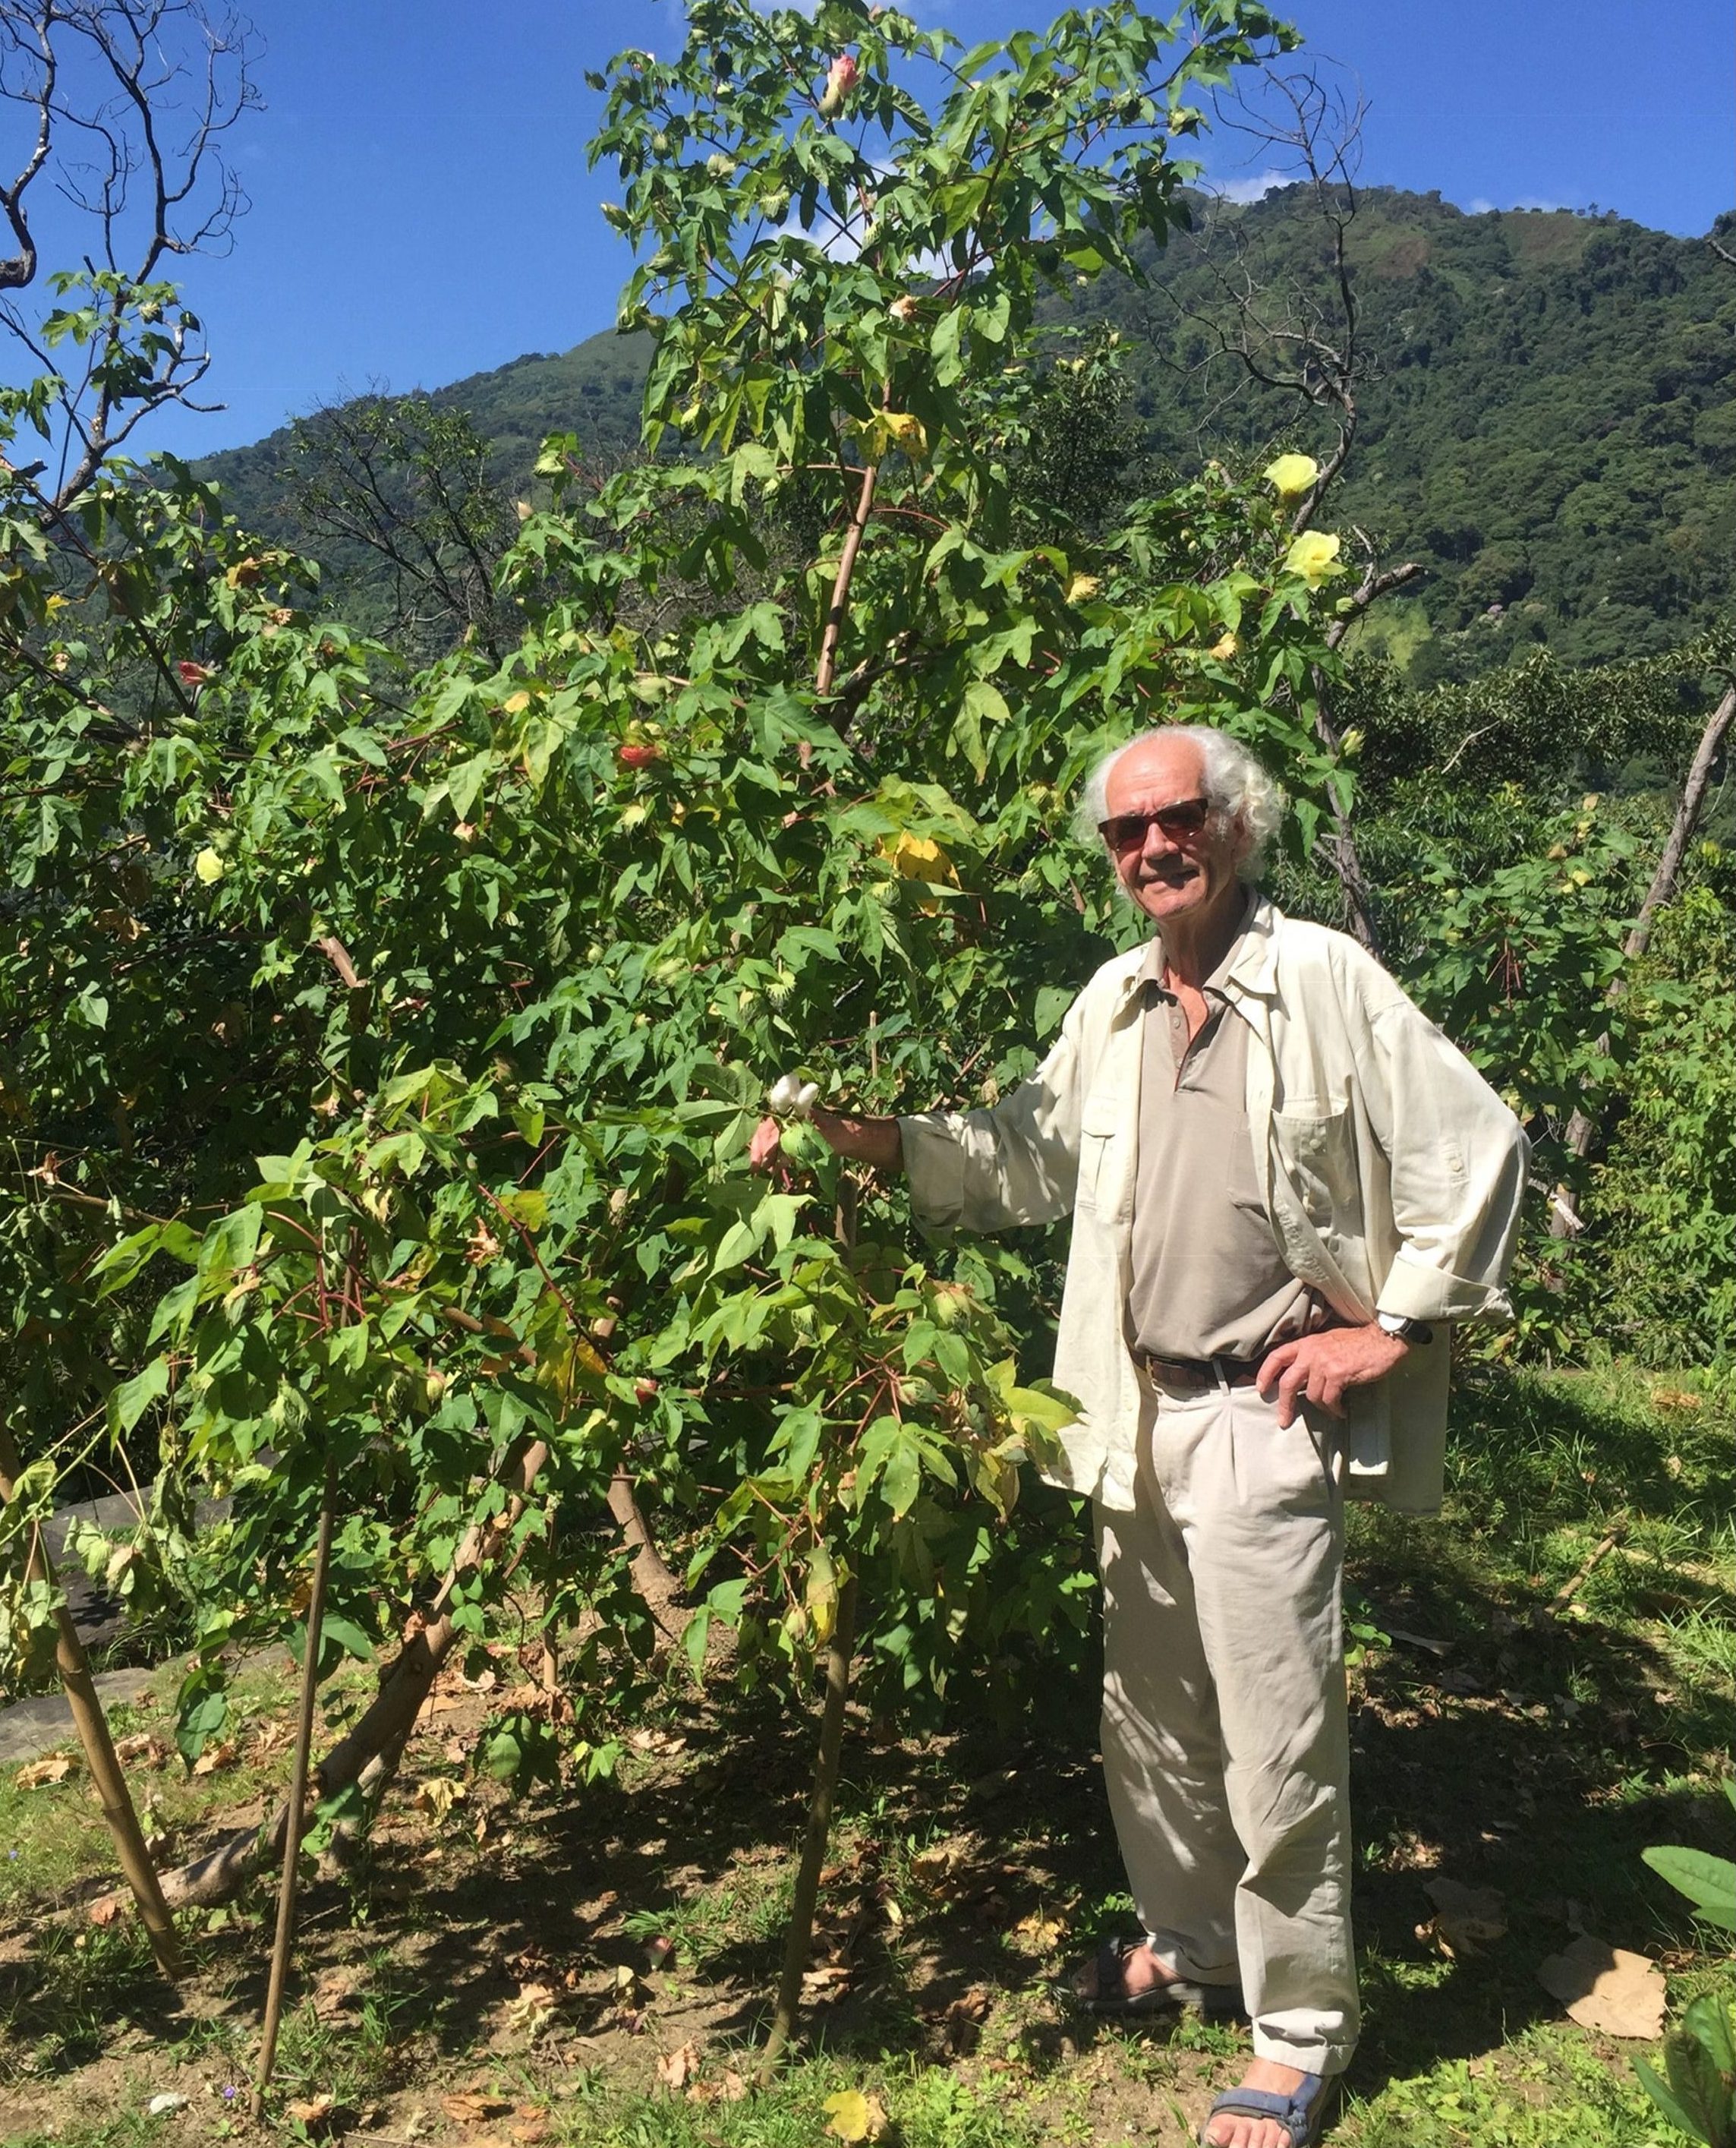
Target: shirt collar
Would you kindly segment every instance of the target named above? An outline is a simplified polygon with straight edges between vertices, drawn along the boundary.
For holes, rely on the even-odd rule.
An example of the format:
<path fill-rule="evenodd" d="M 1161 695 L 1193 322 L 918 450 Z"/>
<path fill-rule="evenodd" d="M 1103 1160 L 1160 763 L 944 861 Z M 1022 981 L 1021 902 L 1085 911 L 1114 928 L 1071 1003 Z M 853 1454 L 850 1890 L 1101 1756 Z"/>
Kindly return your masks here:
<path fill-rule="evenodd" d="M 1248 888 L 1242 924 L 1228 951 L 1202 988 L 1205 994 L 1218 1000 L 1233 999 L 1240 991 L 1262 996 L 1271 992 L 1273 961 L 1272 936 L 1277 913 L 1270 901 L 1257 888 Z M 1162 939 L 1154 935 L 1146 947 L 1143 961 L 1127 979 L 1126 990 L 1143 993 L 1148 985 L 1162 991 L 1163 954 Z"/>

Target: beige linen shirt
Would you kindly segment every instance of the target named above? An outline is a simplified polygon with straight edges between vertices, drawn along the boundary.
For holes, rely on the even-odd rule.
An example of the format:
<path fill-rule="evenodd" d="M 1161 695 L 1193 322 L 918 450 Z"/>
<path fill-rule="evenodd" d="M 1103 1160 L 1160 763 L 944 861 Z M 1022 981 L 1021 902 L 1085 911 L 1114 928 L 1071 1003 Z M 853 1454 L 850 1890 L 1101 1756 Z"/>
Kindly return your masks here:
<path fill-rule="evenodd" d="M 1365 1324 L 1378 1311 L 1442 1323 L 1511 1312 L 1504 1290 L 1524 1185 L 1528 1145 L 1516 1119 L 1469 1063 L 1371 956 L 1346 936 L 1283 915 L 1260 896 L 1223 983 L 1231 1012 L 1249 1025 L 1246 1099 L 1250 1138 L 1275 1241 L 1289 1269 L 1343 1320 Z M 1141 1056 L 1141 947 L 1104 964 L 1072 1004 L 1048 1056 L 1027 1080 L 991 1110 L 911 1115 L 899 1122 L 917 1218 L 931 1229 L 985 1232 L 1073 1217 L 1053 1379 L 1080 1407 L 1051 1480 L 1131 1512 L 1141 1384 L 1127 1336 Z M 1432 1510 L 1442 1498 L 1449 1349 L 1444 1338 L 1412 1348 L 1391 1376 L 1349 1395 L 1344 1444 L 1349 1491 L 1410 1511 Z"/>

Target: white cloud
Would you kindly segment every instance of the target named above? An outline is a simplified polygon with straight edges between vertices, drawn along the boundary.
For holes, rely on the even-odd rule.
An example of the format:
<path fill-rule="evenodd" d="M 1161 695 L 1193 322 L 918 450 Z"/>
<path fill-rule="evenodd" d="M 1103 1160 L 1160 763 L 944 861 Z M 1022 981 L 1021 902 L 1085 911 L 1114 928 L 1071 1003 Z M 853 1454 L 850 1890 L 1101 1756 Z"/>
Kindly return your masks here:
<path fill-rule="evenodd" d="M 1556 211 L 1571 205 L 1555 198 L 1528 196 L 1517 198 L 1504 204 L 1479 195 L 1465 205 L 1468 213 L 1475 215 L 1495 213 L 1503 208 L 1511 211 Z"/>
<path fill-rule="evenodd" d="M 1295 183 L 1293 174 L 1276 169 L 1270 169 L 1244 178 L 1223 179 L 1206 176 L 1199 182 L 1202 189 L 1232 203 L 1246 205 L 1261 200 L 1268 192 Z"/>

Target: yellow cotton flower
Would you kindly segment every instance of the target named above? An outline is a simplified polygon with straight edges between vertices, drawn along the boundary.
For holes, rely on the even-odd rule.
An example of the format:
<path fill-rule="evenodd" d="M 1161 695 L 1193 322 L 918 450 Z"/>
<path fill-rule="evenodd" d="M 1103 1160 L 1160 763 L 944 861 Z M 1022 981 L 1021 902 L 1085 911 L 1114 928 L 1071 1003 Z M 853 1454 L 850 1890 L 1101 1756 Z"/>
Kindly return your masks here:
<path fill-rule="evenodd" d="M 200 851 L 194 861 L 195 874 L 200 882 L 208 886 L 213 884 L 223 877 L 226 869 L 224 860 L 214 848 L 208 846 Z"/>
<path fill-rule="evenodd" d="M 1221 661 L 1227 661 L 1237 655 L 1239 645 L 1234 633 L 1226 633 L 1207 652 L 1212 659 Z"/>
<path fill-rule="evenodd" d="M 1312 457 L 1296 453 L 1287 453 L 1276 459 L 1263 472 L 1264 478 L 1272 484 L 1282 498 L 1295 497 L 1305 492 L 1314 484 L 1319 474 L 1319 465 Z"/>
<path fill-rule="evenodd" d="M 1100 578 L 1083 573 L 1075 573 L 1070 579 L 1065 594 L 1065 600 L 1070 605 L 1080 605 L 1092 600 L 1099 594 L 1101 585 Z"/>
<path fill-rule="evenodd" d="M 1285 570 L 1302 579 L 1311 589 L 1317 589 L 1325 580 L 1343 571 L 1337 560 L 1342 541 L 1338 534 L 1307 530 L 1292 539 L 1283 563 Z"/>

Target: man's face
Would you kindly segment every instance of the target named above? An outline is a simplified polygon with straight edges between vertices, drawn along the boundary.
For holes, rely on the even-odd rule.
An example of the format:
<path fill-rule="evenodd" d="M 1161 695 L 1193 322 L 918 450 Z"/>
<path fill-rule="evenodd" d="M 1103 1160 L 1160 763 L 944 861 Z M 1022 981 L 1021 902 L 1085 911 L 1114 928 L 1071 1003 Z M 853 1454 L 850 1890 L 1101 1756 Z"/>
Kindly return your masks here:
<path fill-rule="evenodd" d="M 1236 870 L 1247 843 L 1240 822 L 1224 826 L 1214 811 L 1197 831 L 1148 824 L 1139 842 L 1110 846 L 1121 883 L 1140 908 L 1161 926 L 1172 921 L 1184 921 L 1189 928 L 1202 926 L 1240 905 Z M 1198 746 L 1189 739 L 1159 737 L 1130 748 L 1111 771 L 1106 799 L 1107 817 L 1151 813 L 1205 799 L 1204 767 Z"/>

